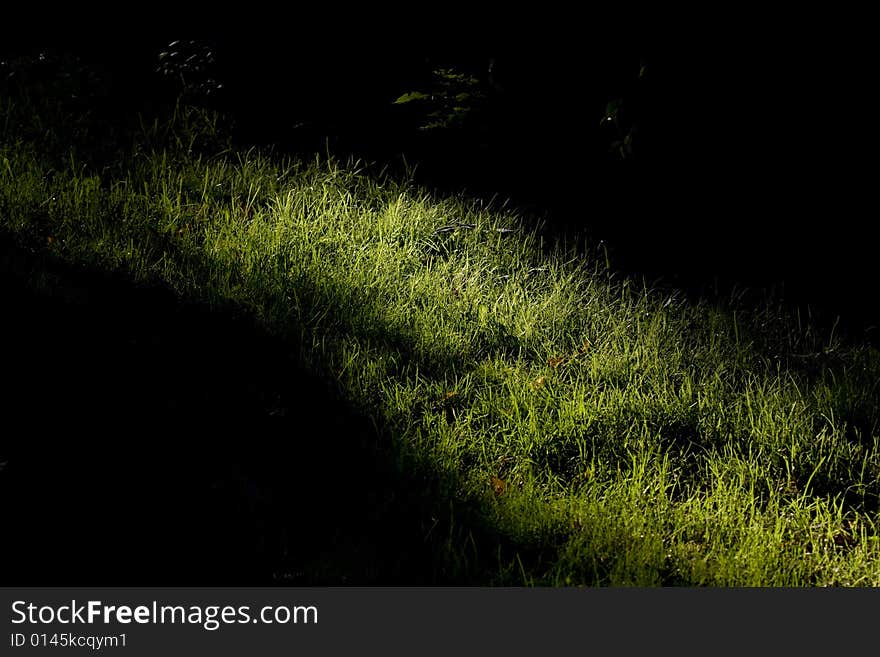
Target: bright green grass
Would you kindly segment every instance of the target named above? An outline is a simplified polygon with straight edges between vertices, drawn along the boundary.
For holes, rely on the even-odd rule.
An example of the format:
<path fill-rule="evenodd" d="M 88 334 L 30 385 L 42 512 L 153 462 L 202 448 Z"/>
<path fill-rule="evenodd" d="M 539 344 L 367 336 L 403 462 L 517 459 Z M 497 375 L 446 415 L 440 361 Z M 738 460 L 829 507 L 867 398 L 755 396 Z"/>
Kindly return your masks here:
<path fill-rule="evenodd" d="M 67 260 L 124 272 L 141 281 L 164 282 L 189 299 L 244 308 L 273 328 L 303 340 L 302 360 L 336 382 L 345 395 L 370 415 L 399 456 L 399 466 L 439 482 L 439 495 L 477 508 L 478 520 L 514 549 L 496 553 L 496 570 L 483 576 L 485 584 L 618 585 L 880 585 L 880 445 L 877 350 L 846 343 L 793 320 L 772 303 L 758 309 L 732 300 L 698 302 L 610 274 L 603 253 L 546 243 L 516 215 L 461 198 L 437 199 L 410 184 L 333 160 L 285 161 L 251 151 L 198 156 L 179 140 L 175 148 L 134 148 L 111 167 L 96 172 L 72 155 L 63 162 L 44 156 L 36 141 L 19 141 L 9 119 L 0 148 L 0 220 L 4 229 Z M 452 522 L 429 538 L 447 544 L 450 568 L 465 569 L 499 549 Z"/>

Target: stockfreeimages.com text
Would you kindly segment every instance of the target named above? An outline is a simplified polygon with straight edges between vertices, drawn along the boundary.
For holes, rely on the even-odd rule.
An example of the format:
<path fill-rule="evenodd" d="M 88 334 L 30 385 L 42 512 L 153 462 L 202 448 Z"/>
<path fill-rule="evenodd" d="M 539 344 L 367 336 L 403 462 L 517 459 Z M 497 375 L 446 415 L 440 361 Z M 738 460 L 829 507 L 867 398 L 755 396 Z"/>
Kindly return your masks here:
<path fill-rule="evenodd" d="M 318 610 L 314 605 L 276 606 L 264 606 L 253 612 L 250 606 L 212 605 L 206 606 L 160 605 L 156 600 L 147 605 L 112 605 L 95 600 L 79 603 L 75 600 L 63 605 L 41 605 L 19 600 L 12 603 L 12 624 L 101 624 L 190 624 L 199 625 L 210 631 L 217 630 L 221 625 L 254 623 L 273 624 L 318 624 Z"/>

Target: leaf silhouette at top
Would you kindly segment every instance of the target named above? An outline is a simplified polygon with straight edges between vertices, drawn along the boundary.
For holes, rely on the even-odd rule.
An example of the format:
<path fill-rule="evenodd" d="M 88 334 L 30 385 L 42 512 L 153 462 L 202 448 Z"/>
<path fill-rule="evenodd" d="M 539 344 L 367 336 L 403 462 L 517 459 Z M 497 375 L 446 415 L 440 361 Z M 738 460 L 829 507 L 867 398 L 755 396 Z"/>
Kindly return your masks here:
<path fill-rule="evenodd" d="M 428 99 L 432 97 L 428 94 L 423 93 L 421 92 L 416 91 L 412 92 L 405 93 L 395 100 L 393 104 L 403 104 L 408 103 L 414 101 Z"/>

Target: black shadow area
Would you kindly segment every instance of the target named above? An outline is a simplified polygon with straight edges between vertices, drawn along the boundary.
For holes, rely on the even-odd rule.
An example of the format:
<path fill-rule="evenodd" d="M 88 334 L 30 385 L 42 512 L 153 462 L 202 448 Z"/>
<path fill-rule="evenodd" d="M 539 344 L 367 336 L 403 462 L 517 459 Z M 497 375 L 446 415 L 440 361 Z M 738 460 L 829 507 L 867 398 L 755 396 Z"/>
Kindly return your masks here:
<path fill-rule="evenodd" d="M 240 585 L 439 584 L 435 552 L 425 539 L 431 524 L 430 502 L 423 482 L 402 478 L 371 424 L 336 397 L 325 383 L 297 365 L 297 346 L 263 333 L 246 317 L 181 304 L 170 291 L 142 288 L 97 273 L 73 269 L 7 244 L 2 247 L 3 427 L 0 445 L 0 513 L 3 529 L 0 581 L 5 585 Z"/>

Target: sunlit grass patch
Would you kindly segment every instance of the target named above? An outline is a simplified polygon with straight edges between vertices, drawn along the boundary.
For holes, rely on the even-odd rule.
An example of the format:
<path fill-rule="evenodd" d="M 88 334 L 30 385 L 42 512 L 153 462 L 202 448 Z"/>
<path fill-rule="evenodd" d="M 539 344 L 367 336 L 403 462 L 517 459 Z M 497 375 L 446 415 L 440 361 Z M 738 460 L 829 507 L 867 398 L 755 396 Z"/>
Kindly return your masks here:
<path fill-rule="evenodd" d="M 372 418 L 405 469 L 420 472 L 438 490 L 438 508 L 451 499 L 468 513 L 431 530 L 430 540 L 448 541 L 447 559 L 458 575 L 489 583 L 637 585 L 879 585 L 880 461 L 877 352 L 866 345 L 852 345 L 799 324 L 774 306 L 748 307 L 731 300 L 687 301 L 683 295 L 613 275 L 600 252 L 550 243 L 514 212 L 492 209 L 471 198 L 442 198 L 356 162 L 345 164 L 326 158 L 293 162 L 254 151 L 199 154 L 190 138 L 159 147 L 156 127 L 115 169 L 96 171 L 73 155 L 54 161 L 7 129 L 0 147 L 0 213 L 4 228 L 23 244 L 71 261 L 123 273 L 142 283 L 167 285 L 191 301 L 239 308 L 303 345 L 300 359 L 335 385 Z"/>

